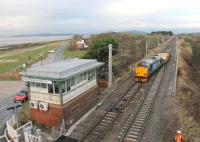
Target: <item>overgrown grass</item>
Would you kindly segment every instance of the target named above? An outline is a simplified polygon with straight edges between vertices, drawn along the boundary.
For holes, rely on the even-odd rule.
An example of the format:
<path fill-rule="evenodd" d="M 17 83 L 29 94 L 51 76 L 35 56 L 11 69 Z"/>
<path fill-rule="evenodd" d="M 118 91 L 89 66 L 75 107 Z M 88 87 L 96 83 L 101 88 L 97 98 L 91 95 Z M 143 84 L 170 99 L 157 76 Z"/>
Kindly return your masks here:
<path fill-rule="evenodd" d="M 29 101 L 28 101 L 22 104 L 22 110 L 19 114 L 18 116 L 20 124 L 21 125 L 26 124 L 29 120 L 30 122 L 30 112 L 29 105 Z"/>
<path fill-rule="evenodd" d="M 200 122 L 199 117 L 200 119 L 200 102 L 199 83 L 199 79 L 198 79 L 200 74 L 196 71 L 195 70 L 192 65 L 193 65 L 194 61 L 193 60 L 194 49 L 193 45 L 192 48 L 187 46 L 189 44 L 187 44 L 183 42 L 180 49 L 179 65 L 178 70 L 178 77 L 177 92 L 177 96 L 176 96 L 179 103 L 180 108 L 177 114 L 179 121 L 177 124 L 180 123 L 180 125 L 184 126 L 183 128 L 183 132 L 185 136 L 185 141 L 189 142 L 193 142 L 197 140 L 199 140 L 200 132 L 199 126 Z M 191 38 L 190 43 L 191 43 L 195 42 Z"/>
<path fill-rule="evenodd" d="M 87 50 L 71 50 L 65 49 L 64 56 L 66 58 L 82 58 L 87 52 Z"/>
<path fill-rule="evenodd" d="M 61 46 L 59 42 L 54 42 L 56 43 L 51 43 L 44 45 L 34 47 L 34 49 L 30 50 L 23 49 L 25 50 L 21 53 L 17 53 L 13 55 L 3 56 L 5 57 L 0 57 L 0 73 L 12 72 L 16 67 L 25 63 L 29 61 L 30 60 L 34 60 L 34 61 L 38 60 L 41 55 L 47 55 L 48 51 L 54 49 Z"/>
<path fill-rule="evenodd" d="M 191 47 L 193 52 L 191 60 L 191 64 L 193 68 L 197 71 L 200 69 L 200 57 L 199 59 L 200 53 L 200 36 L 184 36 L 186 37 L 181 37 L 187 42 L 186 45 L 187 43 L 186 47 Z"/>

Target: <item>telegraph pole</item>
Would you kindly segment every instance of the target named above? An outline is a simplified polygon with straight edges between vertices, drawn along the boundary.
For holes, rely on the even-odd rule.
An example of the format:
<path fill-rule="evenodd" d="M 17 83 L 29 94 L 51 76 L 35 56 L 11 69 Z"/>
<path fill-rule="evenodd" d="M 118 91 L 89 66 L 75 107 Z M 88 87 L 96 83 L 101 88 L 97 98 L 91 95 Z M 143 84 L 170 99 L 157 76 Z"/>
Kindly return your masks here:
<path fill-rule="evenodd" d="M 109 89 L 112 85 L 112 44 L 109 44 Z"/>
<path fill-rule="evenodd" d="M 147 57 L 148 47 L 148 43 L 146 39 L 145 53 L 145 57 Z"/>
<path fill-rule="evenodd" d="M 157 43 L 157 47 L 159 47 L 159 34 L 158 36 Z"/>

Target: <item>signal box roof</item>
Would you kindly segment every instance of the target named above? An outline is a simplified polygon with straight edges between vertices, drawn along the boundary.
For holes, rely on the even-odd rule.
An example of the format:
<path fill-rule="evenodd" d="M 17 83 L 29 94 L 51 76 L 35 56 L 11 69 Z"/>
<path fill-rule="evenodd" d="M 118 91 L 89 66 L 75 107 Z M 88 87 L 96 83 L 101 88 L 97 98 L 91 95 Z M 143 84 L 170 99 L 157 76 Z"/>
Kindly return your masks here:
<path fill-rule="evenodd" d="M 97 68 L 103 65 L 103 63 L 99 62 L 96 61 L 98 60 L 90 59 L 80 59 L 74 58 L 76 59 L 71 59 L 63 60 L 61 61 L 48 64 L 40 65 L 29 68 L 25 71 L 21 72 L 21 75 L 24 77 L 38 77 L 43 78 L 58 79 L 67 78 L 71 76 L 73 76 L 79 73 L 96 68 Z"/>

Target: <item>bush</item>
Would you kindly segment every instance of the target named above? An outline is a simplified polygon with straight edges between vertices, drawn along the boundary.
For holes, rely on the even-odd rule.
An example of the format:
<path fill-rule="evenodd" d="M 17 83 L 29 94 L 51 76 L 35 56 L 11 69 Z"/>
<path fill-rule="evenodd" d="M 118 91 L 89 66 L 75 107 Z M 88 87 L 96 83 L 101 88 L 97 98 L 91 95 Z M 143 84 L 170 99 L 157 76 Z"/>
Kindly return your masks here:
<path fill-rule="evenodd" d="M 199 70 L 200 68 L 200 57 L 199 59 L 200 55 L 200 43 L 192 43 L 192 48 L 193 52 L 192 59 L 192 64 L 194 68 L 194 69 Z"/>
<path fill-rule="evenodd" d="M 117 52 L 119 44 L 117 40 L 111 36 L 110 35 L 106 35 L 104 36 L 100 35 L 98 36 L 92 37 L 92 41 L 89 49 L 88 52 L 83 58 L 87 58 L 94 59 L 96 58 L 99 62 L 100 61 L 104 62 L 108 60 L 108 56 L 109 50 L 108 45 L 111 44 L 112 44 L 113 52 L 112 51 L 113 56 L 117 54 L 118 50 Z"/>

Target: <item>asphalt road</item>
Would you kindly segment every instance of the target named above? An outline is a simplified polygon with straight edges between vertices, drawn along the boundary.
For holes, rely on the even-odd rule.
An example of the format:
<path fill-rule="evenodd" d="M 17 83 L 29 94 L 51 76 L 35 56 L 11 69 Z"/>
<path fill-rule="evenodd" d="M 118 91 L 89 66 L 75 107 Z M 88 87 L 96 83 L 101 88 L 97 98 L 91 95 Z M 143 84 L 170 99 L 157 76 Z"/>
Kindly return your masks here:
<path fill-rule="evenodd" d="M 12 107 L 13 105 L 13 101 L 12 101 L 16 93 L 20 91 L 20 90 L 25 88 L 24 83 L 25 82 L 19 81 L 0 81 L 0 134 L 1 136 L 5 128 L 5 124 L 6 120 L 7 120 L 12 116 L 13 112 L 12 110 L 5 110 L 9 107 Z"/>
<path fill-rule="evenodd" d="M 68 44 L 68 43 L 69 42 L 66 41 L 62 42 L 60 47 L 57 49 L 55 53 L 49 53 L 47 58 L 42 60 L 43 61 L 40 61 L 36 63 L 33 65 L 31 66 L 33 67 L 38 66 L 42 64 L 46 64 L 59 61 L 63 59 L 64 57 L 64 50 Z"/>

